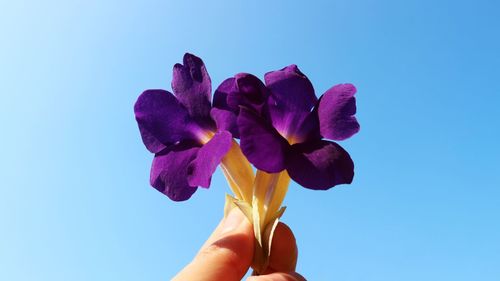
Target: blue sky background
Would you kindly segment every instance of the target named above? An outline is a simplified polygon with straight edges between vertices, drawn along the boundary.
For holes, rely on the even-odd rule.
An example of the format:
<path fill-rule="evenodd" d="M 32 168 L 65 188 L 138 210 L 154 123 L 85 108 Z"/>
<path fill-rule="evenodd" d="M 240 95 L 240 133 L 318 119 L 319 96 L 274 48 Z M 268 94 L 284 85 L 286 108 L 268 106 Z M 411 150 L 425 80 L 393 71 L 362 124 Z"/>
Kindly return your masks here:
<path fill-rule="evenodd" d="M 500 4 L 496 1 L 363 1 L 351 0 L 315 2 L 295 1 L 88 1 L 0 1 L 0 127 L 0 280 L 168 280 L 189 261 L 221 218 L 227 185 L 219 171 L 214 176 L 211 189 L 198 191 L 188 203 L 173 203 L 148 185 L 151 154 L 143 147 L 133 115 L 133 104 L 141 91 L 148 88 L 170 88 L 171 69 L 187 50 L 203 57 L 215 85 L 237 72 L 251 72 L 261 77 L 266 72 L 294 63 L 312 80 L 318 95 L 336 83 L 353 82 L 358 88 L 358 115 L 362 132 L 341 144 L 350 152 L 357 166 L 354 184 L 316 193 L 292 183 L 285 203 L 288 207 L 283 219 L 296 233 L 300 252 L 298 270 L 311 280 L 373 281 L 404 280 L 499 280 L 500 276 L 500 110 Z"/>

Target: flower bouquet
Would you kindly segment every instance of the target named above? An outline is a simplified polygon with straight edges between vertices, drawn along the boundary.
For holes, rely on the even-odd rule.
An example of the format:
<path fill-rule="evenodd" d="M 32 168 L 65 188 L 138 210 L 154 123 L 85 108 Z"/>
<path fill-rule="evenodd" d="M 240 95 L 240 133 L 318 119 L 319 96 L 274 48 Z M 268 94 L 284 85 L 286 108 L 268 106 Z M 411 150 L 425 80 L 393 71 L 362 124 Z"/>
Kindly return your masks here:
<path fill-rule="evenodd" d="M 308 78 L 294 65 L 266 73 L 263 81 L 251 74 L 241 73 L 225 80 L 217 87 L 212 98 L 211 79 L 202 60 L 191 54 L 184 54 L 183 64 L 175 64 L 173 68 L 172 92 L 158 89 L 146 90 L 140 95 L 134 107 L 135 115 L 145 147 L 154 155 L 150 176 L 150 184 L 175 202 L 189 199 L 199 187 L 208 188 L 213 174 L 219 164 L 233 194 L 226 196 L 225 214 L 235 207 L 240 209 L 252 224 L 256 241 L 252 267 L 256 275 L 264 271 L 268 264 L 274 230 L 285 209 L 282 205 L 291 179 L 305 188 L 316 190 L 325 190 L 337 185 L 351 183 L 354 175 L 354 165 L 350 155 L 336 141 L 347 139 L 359 131 L 359 125 L 354 115 L 356 111 L 355 94 L 357 89 L 351 84 L 340 84 L 329 89 L 318 99 Z"/>

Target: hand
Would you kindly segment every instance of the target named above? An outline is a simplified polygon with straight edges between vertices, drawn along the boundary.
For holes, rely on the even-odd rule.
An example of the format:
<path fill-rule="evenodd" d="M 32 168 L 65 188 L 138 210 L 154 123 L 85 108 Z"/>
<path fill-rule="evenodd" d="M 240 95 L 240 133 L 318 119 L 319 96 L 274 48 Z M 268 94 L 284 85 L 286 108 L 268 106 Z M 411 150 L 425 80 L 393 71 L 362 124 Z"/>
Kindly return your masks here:
<path fill-rule="evenodd" d="M 232 281 L 241 280 L 250 267 L 252 261 L 254 248 L 254 236 L 252 226 L 243 214 L 238 208 L 234 208 L 225 219 L 222 220 L 215 230 L 202 247 L 192 262 L 185 267 L 173 280 L 178 281 Z M 306 281 L 303 277 L 295 272 L 298 251 L 293 233 L 285 224 L 279 223 L 276 229 L 272 243 L 271 255 L 268 268 L 264 275 L 248 277 L 247 281 Z"/>

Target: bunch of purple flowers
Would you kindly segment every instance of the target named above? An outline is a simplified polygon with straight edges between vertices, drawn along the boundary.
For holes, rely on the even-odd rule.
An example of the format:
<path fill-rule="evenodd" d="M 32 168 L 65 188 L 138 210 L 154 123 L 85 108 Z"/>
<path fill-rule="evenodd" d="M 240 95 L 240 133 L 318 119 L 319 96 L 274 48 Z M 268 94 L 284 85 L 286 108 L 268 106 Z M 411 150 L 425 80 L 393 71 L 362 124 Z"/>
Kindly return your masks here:
<path fill-rule="evenodd" d="M 347 139 L 359 131 L 359 124 L 354 116 L 356 109 L 355 97 L 356 89 L 352 84 L 340 84 L 329 89 L 318 99 L 308 78 L 294 65 L 266 73 L 263 82 L 253 74 L 241 73 L 225 80 L 217 88 L 211 102 L 211 81 L 203 61 L 192 54 L 184 54 L 183 64 L 174 64 L 172 86 L 173 94 L 165 90 L 147 90 L 140 95 L 134 107 L 135 115 L 144 144 L 149 151 L 155 154 L 151 170 L 150 181 L 151 185 L 174 201 L 188 200 L 199 187 L 208 188 L 214 171 L 220 165 L 234 196 L 227 196 L 226 211 L 237 205 L 253 223 L 255 236 L 258 241 L 254 259 L 254 269 L 259 272 L 264 270 L 267 264 L 273 232 L 284 209 L 281 205 L 287 191 L 290 179 L 309 189 L 325 190 L 337 185 L 351 183 L 354 175 L 354 164 L 348 153 L 334 141 Z M 255 174 L 251 164 L 257 169 Z"/>

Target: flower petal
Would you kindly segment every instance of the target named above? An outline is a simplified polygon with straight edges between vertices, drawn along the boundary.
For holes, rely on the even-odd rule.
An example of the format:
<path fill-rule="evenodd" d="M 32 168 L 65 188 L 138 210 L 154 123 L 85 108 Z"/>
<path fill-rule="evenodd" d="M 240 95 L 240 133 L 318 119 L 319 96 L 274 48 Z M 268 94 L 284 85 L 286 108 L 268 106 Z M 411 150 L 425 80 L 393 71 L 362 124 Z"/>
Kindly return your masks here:
<path fill-rule="evenodd" d="M 191 186 L 199 186 L 207 188 L 209 187 L 212 175 L 223 158 L 232 146 L 232 137 L 230 133 L 226 131 L 221 131 L 213 136 L 212 139 L 200 148 L 196 157 L 191 163 L 188 168 L 188 181 Z"/>
<path fill-rule="evenodd" d="M 340 146 L 333 142 L 321 140 L 314 141 L 297 144 L 292 145 L 292 149 L 287 158 L 287 171 L 292 179 L 304 187 L 317 190 L 325 190 L 339 184 L 351 183 L 354 175 L 354 164 L 348 153 Z"/>
<path fill-rule="evenodd" d="M 189 113 L 194 119 L 207 122 L 209 119 L 209 115 L 211 107 L 210 101 L 211 95 L 211 81 L 208 73 L 202 60 L 192 54 L 186 53 L 183 59 L 183 64 L 175 64 L 173 70 L 172 88 L 175 95 L 182 105 L 186 107 Z"/>
<path fill-rule="evenodd" d="M 212 108 L 211 113 L 210 115 L 215 122 L 217 126 L 217 130 L 220 131 L 226 131 L 231 132 L 232 136 L 236 138 L 239 138 L 239 132 L 236 121 L 237 117 L 235 113 L 231 111 L 221 109 L 217 108 Z"/>
<path fill-rule="evenodd" d="M 235 76 L 234 85 L 235 91 L 230 92 L 227 98 L 227 102 L 228 106 L 237 112 L 241 106 L 249 108 L 261 114 L 267 109 L 266 106 L 267 106 L 266 102 L 269 96 L 269 92 L 268 90 L 259 78 L 251 74 L 245 73 L 240 73 Z"/>
<path fill-rule="evenodd" d="M 274 127 L 283 135 L 288 136 L 293 134 L 293 130 L 296 125 L 302 123 L 305 118 L 309 113 L 317 101 L 312 84 L 306 76 L 302 74 L 296 65 L 291 65 L 280 70 L 267 73 L 265 76 L 266 87 L 271 91 L 271 96 L 268 101 L 270 113 Z"/>
<path fill-rule="evenodd" d="M 138 123 L 142 138 L 145 145 L 152 153 L 158 153 L 167 146 L 182 140 L 196 139 L 195 132 L 200 129 L 192 120 L 185 109 L 170 92 L 163 90 L 145 90 L 139 97 L 134 106 L 135 116 Z"/>
<path fill-rule="evenodd" d="M 295 143 L 300 143 L 313 140 L 319 140 L 323 138 L 320 134 L 318 116 L 316 108 L 304 116 L 302 120 L 292 128 L 290 128 L 288 132 L 289 138 L 290 143 L 294 144 Z"/>
<path fill-rule="evenodd" d="M 227 103 L 227 97 L 231 92 L 235 92 L 237 89 L 236 90 L 236 85 L 235 78 L 229 78 L 225 80 L 217 87 L 217 88 L 214 93 L 213 103 L 213 107 L 225 110 L 238 112 L 236 111 L 240 108 L 236 109 L 230 108 L 228 104 Z"/>
<path fill-rule="evenodd" d="M 190 198 L 197 188 L 197 187 L 189 184 L 187 180 L 188 174 L 188 165 L 196 156 L 200 148 L 192 145 L 192 144 L 181 143 L 171 147 L 171 148 L 164 152 L 157 154 L 153 160 L 150 177 L 150 182 L 152 186 L 169 197 L 172 201 L 184 201 Z"/>
<path fill-rule="evenodd" d="M 231 110 L 235 112 L 239 112 L 239 106 L 245 106 L 254 109 L 254 110 L 260 108 L 264 105 L 269 94 L 268 90 L 259 78 L 251 74 L 245 73 L 238 73 L 233 78 L 229 78 L 223 81 L 216 90 L 214 96 L 214 107 Z"/>
<path fill-rule="evenodd" d="M 244 154 L 252 164 L 254 164 L 256 168 L 269 173 L 276 173 L 282 171 L 285 167 L 285 156 L 290 146 L 286 140 L 264 119 L 249 109 L 242 107 L 239 115 L 237 121 L 240 132 L 240 146 Z"/>
<path fill-rule="evenodd" d="M 214 93 L 213 103 L 213 107 L 211 111 L 211 117 L 215 122 L 218 130 L 226 130 L 232 133 L 233 137 L 238 138 L 239 136 L 239 131 L 237 127 L 236 120 L 237 115 L 238 111 L 233 109 L 228 106 L 227 101 L 227 96 L 232 92 L 236 91 L 236 86 L 234 78 L 228 78 L 221 83 L 217 88 Z"/>
<path fill-rule="evenodd" d="M 326 138 L 334 140 L 343 140 L 348 138 L 358 132 L 361 127 L 354 116 L 356 112 L 356 103 L 354 95 L 356 92 L 355 86 L 351 84 L 339 84 L 326 91 L 322 96 L 319 101 L 318 113 L 319 117 L 321 134 Z"/>
<path fill-rule="evenodd" d="M 265 86 L 258 78 L 253 75 L 244 73 L 239 73 L 233 78 L 229 78 L 222 82 L 216 90 L 214 94 L 213 107 L 219 109 L 211 112 L 212 118 L 216 121 L 218 129 L 225 129 L 231 132 L 235 138 L 239 138 L 239 132 L 236 125 L 236 118 L 239 113 L 241 105 L 264 115 L 267 108 L 266 100 L 269 94 Z M 223 110 L 227 112 L 218 111 Z M 226 113 L 231 112 L 232 114 Z"/>

